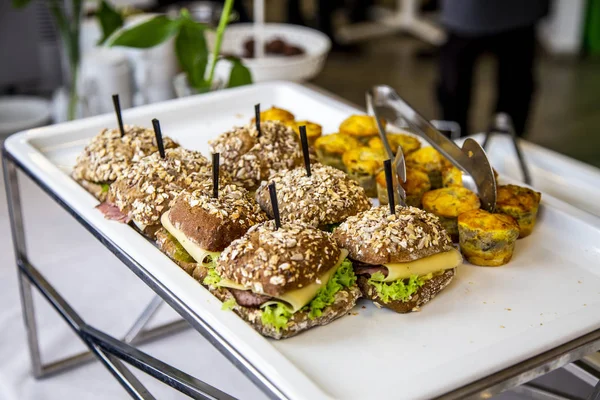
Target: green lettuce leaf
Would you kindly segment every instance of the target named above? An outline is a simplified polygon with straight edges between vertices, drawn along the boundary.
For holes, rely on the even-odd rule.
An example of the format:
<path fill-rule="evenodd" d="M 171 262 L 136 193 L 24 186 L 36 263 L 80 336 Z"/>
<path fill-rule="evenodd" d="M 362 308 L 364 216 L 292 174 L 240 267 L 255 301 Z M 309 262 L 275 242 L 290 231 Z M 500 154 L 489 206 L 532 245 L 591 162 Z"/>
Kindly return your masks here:
<path fill-rule="evenodd" d="M 351 261 L 347 259 L 345 259 L 330 280 L 318 291 L 316 295 L 310 303 L 301 309 L 303 311 L 308 312 L 308 316 L 311 320 L 321 316 L 323 309 L 333 304 L 337 293 L 342 290 L 355 284 L 356 280 Z M 263 324 L 273 326 L 279 333 L 279 330 L 286 327 L 293 314 L 290 310 L 288 306 L 282 303 L 276 303 L 263 308 L 261 319 Z"/>
<path fill-rule="evenodd" d="M 395 301 L 399 300 L 403 302 L 410 300 L 413 294 L 417 292 L 420 287 L 431 277 L 429 276 L 423 276 L 413 275 L 407 280 L 402 280 L 402 279 L 392 282 L 382 282 L 385 278 L 383 274 L 379 272 L 377 272 L 372 275 L 368 281 L 369 284 L 374 287 L 380 299 L 383 303 L 388 303 L 391 301 Z"/>
<path fill-rule="evenodd" d="M 330 224 L 326 225 L 324 230 L 333 233 L 340 225 L 340 223 L 332 223 L 334 224 Z"/>
<path fill-rule="evenodd" d="M 355 284 L 356 280 L 356 276 L 353 270 L 351 260 L 345 259 L 334 275 L 332 277 L 317 293 L 315 297 L 304 309 L 309 310 L 309 318 L 314 319 L 322 315 L 322 310 L 333 304 L 336 294 L 341 290 Z"/>
<path fill-rule="evenodd" d="M 216 272 L 215 267 L 215 261 L 212 257 L 208 256 L 206 257 L 210 259 L 208 263 L 204 263 L 204 266 L 206 266 L 208 270 L 207 276 L 204 278 L 203 283 L 205 285 L 216 286 L 221 280 L 221 279 L 220 275 Z"/>
<path fill-rule="evenodd" d="M 224 310 L 232 310 L 237 304 L 235 299 L 233 298 L 231 298 L 223 303 L 221 309 Z"/>
<path fill-rule="evenodd" d="M 106 183 L 102 183 L 101 186 L 102 190 L 100 191 L 103 193 L 107 193 L 109 191 L 110 185 L 111 184 Z"/>
<path fill-rule="evenodd" d="M 282 328 L 286 328 L 289 320 L 293 314 L 289 311 L 288 307 L 282 303 L 275 303 L 263 308 L 261 315 L 261 320 L 264 325 L 271 326 L 275 328 L 278 333 Z"/>

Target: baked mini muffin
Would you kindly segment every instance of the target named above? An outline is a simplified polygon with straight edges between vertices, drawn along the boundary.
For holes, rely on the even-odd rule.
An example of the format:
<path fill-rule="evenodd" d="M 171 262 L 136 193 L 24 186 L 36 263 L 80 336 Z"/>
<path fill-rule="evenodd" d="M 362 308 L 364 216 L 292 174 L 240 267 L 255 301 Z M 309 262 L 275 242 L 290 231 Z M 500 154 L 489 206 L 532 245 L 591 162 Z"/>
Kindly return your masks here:
<path fill-rule="evenodd" d="M 378 129 L 376 121 L 374 117 L 366 115 L 352 115 L 345 120 L 340 124 L 339 131 L 341 133 L 349 135 L 361 141 L 364 145 L 368 144 L 368 141 L 374 136 L 378 135 Z M 382 120 L 384 128 L 386 121 Z"/>
<path fill-rule="evenodd" d="M 260 114 L 261 122 L 266 121 L 274 121 L 287 122 L 295 120 L 295 116 L 290 112 L 284 109 L 278 108 L 273 106 L 271 108 L 261 112 Z M 255 123 L 255 118 L 252 118 L 252 123 Z"/>
<path fill-rule="evenodd" d="M 355 138 L 351 136 L 339 133 L 334 133 L 328 135 L 322 136 L 316 139 L 314 146 L 319 160 L 322 164 L 331 166 L 339 169 L 343 171 L 347 171 L 341 158 L 346 151 L 357 148 L 361 146 L 360 142 Z"/>
<path fill-rule="evenodd" d="M 405 156 L 417 150 L 421 147 L 421 142 L 415 137 L 405 134 L 387 133 L 387 138 L 391 148 L 394 154 L 396 153 L 398 146 L 401 146 L 403 152 Z M 379 151 L 384 151 L 384 147 L 380 137 L 377 136 L 370 139 L 368 143 L 369 147 Z"/>
<path fill-rule="evenodd" d="M 433 190 L 425 193 L 422 198 L 422 205 L 425 210 L 436 215 L 454 242 L 458 242 L 458 234 L 457 219 L 462 213 L 480 208 L 480 201 L 477 195 L 468 189 L 461 187 L 451 187 Z"/>
<path fill-rule="evenodd" d="M 519 236 L 519 227 L 515 219 L 508 215 L 493 213 L 478 209 L 462 213 L 458 218 L 459 241 L 461 251 L 467 260 L 474 265 L 485 266 L 499 266 L 508 263 L 512 257 L 516 241 Z"/>
<path fill-rule="evenodd" d="M 442 187 L 442 164 L 443 156 L 436 150 L 432 147 L 424 147 L 409 154 L 405 157 L 407 168 L 416 167 L 422 169 L 428 173 L 432 189 L 436 189 Z"/>
<path fill-rule="evenodd" d="M 387 158 L 384 152 L 371 149 L 370 147 L 364 146 L 347 151 L 342 155 L 342 160 L 348 175 L 362 186 L 369 197 L 377 197 L 376 177 L 377 173 L 383 168 L 383 161 Z"/>
<path fill-rule="evenodd" d="M 515 185 L 502 185 L 498 187 L 497 194 L 496 211 L 500 213 L 512 216 L 517 222 L 519 226 L 520 232 L 519 238 L 523 238 L 531 234 L 536 221 L 537 214 L 541 198 L 541 193 L 528 188 Z"/>
<path fill-rule="evenodd" d="M 300 126 L 306 126 L 306 132 L 309 145 L 313 145 L 318 138 L 322 136 L 322 126 L 316 123 L 308 121 L 285 121 L 284 124 L 288 126 L 294 130 L 299 137 L 300 133 Z"/>
<path fill-rule="evenodd" d="M 270 199 L 269 184 L 273 182 L 276 184 L 281 221 L 293 223 L 301 222 L 316 228 L 331 231 L 350 216 L 369 209 L 372 205 L 363 188 L 343 172 L 333 167 L 316 163 L 311 165 L 311 176 L 308 176 L 304 167 L 282 171 L 271 176 L 268 181 L 264 181 L 256 192 L 256 200 L 262 209 L 269 217 L 274 218 L 272 203 Z"/>
<path fill-rule="evenodd" d="M 407 169 L 406 180 L 402 185 L 406 193 L 406 205 L 421 208 L 421 199 L 424 193 L 429 191 L 431 188 L 429 178 L 426 172 L 416 168 Z M 381 204 L 388 204 L 387 185 L 385 175 L 385 171 L 382 171 L 377 174 L 376 180 L 377 184 L 377 196 Z"/>
<path fill-rule="evenodd" d="M 462 176 L 462 172 L 457 168 L 453 166 L 449 166 L 451 167 L 446 167 L 442 169 L 442 187 L 463 187 Z"/>

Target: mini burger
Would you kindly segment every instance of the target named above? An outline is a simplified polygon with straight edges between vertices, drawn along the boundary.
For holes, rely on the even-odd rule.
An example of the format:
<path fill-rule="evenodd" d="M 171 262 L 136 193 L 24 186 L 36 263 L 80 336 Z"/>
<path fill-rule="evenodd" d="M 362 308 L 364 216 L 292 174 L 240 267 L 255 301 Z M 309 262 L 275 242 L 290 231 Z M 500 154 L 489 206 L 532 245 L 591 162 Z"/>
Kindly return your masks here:
<path fill-rule="evenodd" d="M 315 326 L 324 325 L 344 315 L 353 308 L 360 293 L 350 261 L 346 258 L 347 252 L 337 246 L 330 234 L 298 223 L 282 223 L 278 230 L 274 220 L 253 226 L 244 236 L 234 241 L 220 254 L 215 267 L 215 278 L 210 290 L 224 302 L 224 306 L 233 310 L 263 335 L 277 339 L 290 337 Z"/>
<path fill-rule="evenodd" d="M 306 169 L 302 167 L 279 172 L 269 178 L 269 182 L 275 182 L 278 188 L 279 210 L 282 221 L 292 222 L 299 221 L 321 229 L 331 231 L 347 218 L 370 208 L 371 203 L 364 190 L 357 182 L 349 178 L 347 174 L 333 167 L 316 163 L 311 165 L 311 175 L 308 176 Z M 270 218 L 273 218 L 272 204 L 270 200 L 268 182 L 263 182 L 257 191 L 256 196 L 257 201 Z"/>
<path fill-rule="evenodd" d="M 161 226 L 160 218 L 169 208 L 172 200 L 184 190 L 193 190 L 201 185 L 211 181 L 212 172 L 212 164 L 198 152 L 179 148 L 166 150 L 164 158 L 157 152 L 142 159 L 138 162 L 129 166 L 115 182 L 110 187 L 106 201 L 98 206 L 99 210 L 103 212 L 107 218 L 127 223 L 132 221 L 139 230 L 151 238 Z M 221 171 L 221 185 L 229 182 L 228 176 Z"/>
<path fill-rule="evenodd" d="M 141 159 L 158 151 L 155 134 L 153 130 L 135 126 L 125 126 L 123 136 L 119 129 L 105 129 L 93 138 L 78 157 L 71 176 L 93 195 L 101 201 L 105 200 L 108 193 L 109 185 L 120 177 L 130 165 L 137 162 Z M 163 143 L 166 149 L 179 147 L 179 145 L 169 138 L 164 136 Z"/>
<path fill-rule="evenodd" d="M 206 184 L 199 189 L 183 192 L 174 200 L 170 209 L 162 215 L 161 220 L 163 228 L 157 232 L 157 243 L 162 250 L 187 272 L 200 282 L 204 284 L 210 284 L 214 274 L 214 264 L 222 251 L 234 240 L 239 238 L 246 233 L 248 229 L 258 223 L 265 222 L 267 218 L 245 189 L 235 185 L 226 185 L 219 190 L 217 198 L 213 196 L 212 184 Z"/>
<path fill-rule="evenodd" d="M 220 153 L 225 170 L 235 181 L 251 192 L 255 191 L 263 180 L 267 180 L 272 174 L 284 169 L 291 169 L 302 164 L 303 159 L 298 135 L 289 127 L 278 121 L 265 121 L 260 124 L 260 134 L 255 124 L 250 124 L 222 134 L 217 138 L 209 142 L 213 153 Z"/>
<path fill-rule="evenodd" d="M 333 236 L 339 246 L 349 251 L 349 257 L 354 265 L 355 272 L 358 276 L 358 284 L 364 296 L 380 306 L 386 307 L 400 313 L 415 311 L 428 302 L 447 286 L 454 277 L 456 269 L 462 262 L 462 257 L 459 251 L 454 248 L 450 239 L 436 216 L 414 207 L 395 207 L 395 214 L 390 214 L 390 209 L 386 206 L 379 206 L 349 218 L 336 229 Z"/>

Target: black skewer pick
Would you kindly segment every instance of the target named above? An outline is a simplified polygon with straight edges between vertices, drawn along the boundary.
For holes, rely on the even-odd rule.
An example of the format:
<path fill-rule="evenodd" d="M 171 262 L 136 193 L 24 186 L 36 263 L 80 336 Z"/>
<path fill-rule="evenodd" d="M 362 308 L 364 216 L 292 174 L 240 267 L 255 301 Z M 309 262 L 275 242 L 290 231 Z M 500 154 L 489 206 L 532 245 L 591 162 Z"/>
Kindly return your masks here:
<path fill-rule="evenodd" d="M 123 123 L 121 110 L 119 96 L 118 94 L 113 94 L 112 96 L 114 108 L 117 118 L 120 131 L 122 138 L 125 134 L 125 132 Z"/>
<path fill-rule="evenodd" d="M 212 156 L 212 162 L 213 184 L 213 196 L 214 198 L 218 198 L 219 186 L 219 173 L 220 157 L 220 153 L 213 153 Z"/>
<path fill-rule="evenodd" d="M 262 136 L 261 135 L 261 129 L 260 110 L 260 103 L 259 103 L 254 106 L 255 108 L 255 120 L 256 128 L 258 133 L 258 137 Z"/>
<path fill-rule="evenodd" d="M 153 126 L 156 138 L 158 150 L 160 155 L 163 159 L 167 157 L 165 153 L 161 130 L 159 121 L 155 118 L 152 121 Z"/>
<path fill-rule="evenodd" d="M 281 226 L 280 215 L 278 206 L 278 202 L 276 193 L 276 189 L 275 182 L 273 182 L 269 184 L 269 190 L 270 196 L 276 227 L 278 230 Z"/>
<path fill-rule="evenodd" d="M 390 159 L 384 161 L 384 166 L 386 181 L 388 200 L 391 214 L 395 214 L 395 209 L 394 188 L 393 184 L 392 165 Z"/>
<path fill-rule="evenodd" d="M 308 178 L 312 175 L 311 174 L 310 157 L 308 145 L 308 141 L 306 131 L 306 126 L 303 125 L 299 127 L 300 134 L 303 153 L 305 166 Z"/>

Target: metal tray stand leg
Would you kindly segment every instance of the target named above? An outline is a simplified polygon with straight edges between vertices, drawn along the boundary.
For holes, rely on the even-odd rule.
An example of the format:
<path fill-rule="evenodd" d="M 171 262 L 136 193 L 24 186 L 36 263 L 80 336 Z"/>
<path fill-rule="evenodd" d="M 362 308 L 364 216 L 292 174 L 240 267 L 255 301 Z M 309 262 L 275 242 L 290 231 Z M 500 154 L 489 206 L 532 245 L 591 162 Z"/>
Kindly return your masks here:
<path fill-rule="evenodd" d="M 36 378 L 43 378 L 83 364 L 96 359 L 100 361 L 131 396 L 136 399 L 151 399 L 155 398 L 122 362 L 124 362 L 142 371 L 192 398 L 199 399 L 234 399 L 225 393 L 139 350 L 135 346 L 181 330 L 189 326 L 185 320 L 180 320 L 151 329 L 145 328 L 163 302 L 160 297 L 155 296 L 122 339 L 118 340 L 88 325 L 28 260 L 16 165 L 5 151 L 3 157 L 3 166 L 12 235 L 17 267 L 23 313 L 25 323 L 33 373 Z M 46 364 L 42 362 L 38 339 L 38 332 L 35 316 L 32 287 L 36 288 L 44 298 L 59 314 L 89 349 L 89 351 Z"/>

